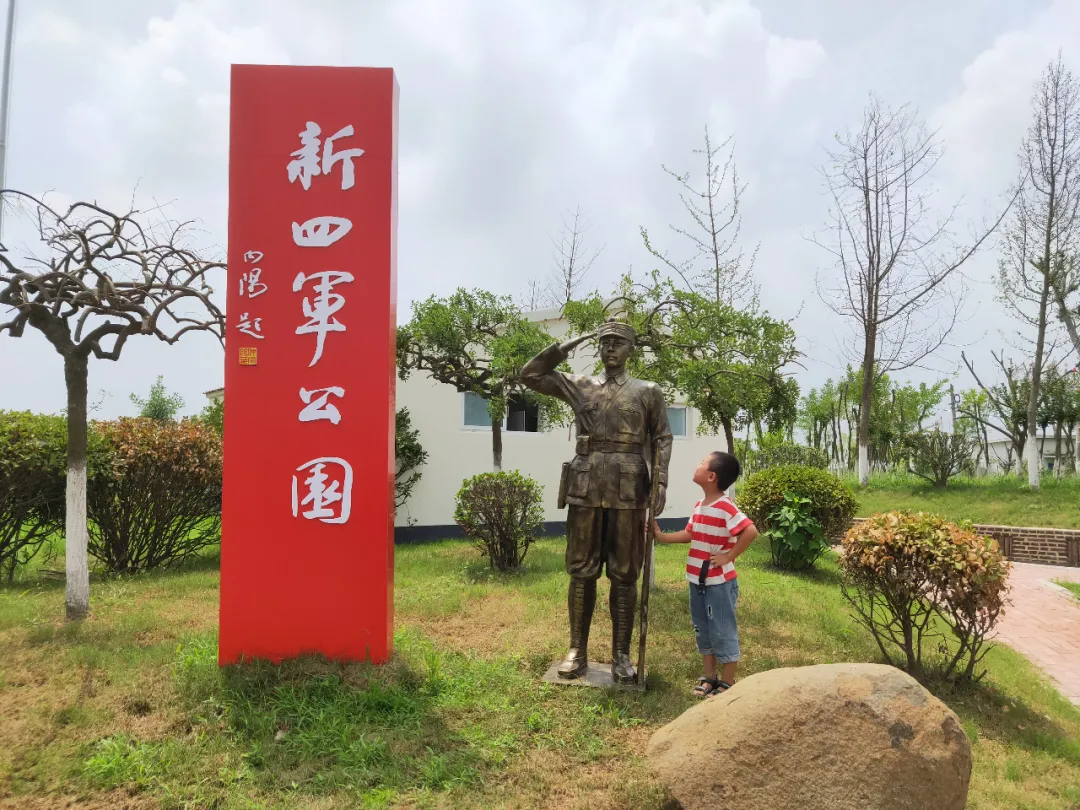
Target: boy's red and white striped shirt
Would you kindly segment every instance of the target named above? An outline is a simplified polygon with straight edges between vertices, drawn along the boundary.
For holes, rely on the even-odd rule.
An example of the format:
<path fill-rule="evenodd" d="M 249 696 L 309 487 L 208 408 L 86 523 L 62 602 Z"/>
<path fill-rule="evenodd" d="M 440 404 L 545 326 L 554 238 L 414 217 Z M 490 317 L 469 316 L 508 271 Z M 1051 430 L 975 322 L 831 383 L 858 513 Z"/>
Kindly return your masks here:
<path fill-rule="evenodd" d="M 708 563 L 711 554 L 727 551 L 734 546 L 738 535 L 752 523 L 726 495 L 707 505 L 700 501 L 696 504 L 686 529 L 691 535 L 691 543 L 687 561 L 686 578 L 690 582 L 698 585 L 703 564 L 709 565 L 705 585 L 711 585 L 735 579 L 737 575 L 733 563 L 728 563 L 721 568 Z"/>

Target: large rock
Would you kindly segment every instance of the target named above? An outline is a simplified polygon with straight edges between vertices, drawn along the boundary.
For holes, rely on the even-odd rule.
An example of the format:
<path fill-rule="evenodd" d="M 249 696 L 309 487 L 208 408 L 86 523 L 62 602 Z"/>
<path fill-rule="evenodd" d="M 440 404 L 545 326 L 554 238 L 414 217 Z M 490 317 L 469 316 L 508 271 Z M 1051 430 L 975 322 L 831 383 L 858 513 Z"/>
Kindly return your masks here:
<path fill-rule="evenodd" d="M 721 695 L 705 700 L 653 734 L 647 750 L 650 768 L 687 810 L 818 810 L 959 810 L 965 807 L 972 765 L 970 745 L 955 713 L 904 672 L 890 666 L 870 664 L 839 664 L 778 669 L 749 676 Z"/>

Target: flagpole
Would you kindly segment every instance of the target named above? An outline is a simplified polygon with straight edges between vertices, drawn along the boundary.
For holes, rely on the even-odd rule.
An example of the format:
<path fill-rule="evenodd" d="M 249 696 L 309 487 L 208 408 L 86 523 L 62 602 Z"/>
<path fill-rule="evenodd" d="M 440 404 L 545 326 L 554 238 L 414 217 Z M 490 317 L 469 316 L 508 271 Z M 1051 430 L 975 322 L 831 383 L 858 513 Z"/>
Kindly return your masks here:
<path fill-rule="evenodd" d="M 2 85 L 0 85 L 0 189 L 6 188 L 6 163 L 8 139 L 10 94 L 12 70 L 12 61 L 16 0 L 8 0 L 8 5 L 4 40 Z M 0 250 L 4 249 L 2 244 L 3 228 L 3 203 L 0 199 Z"/>

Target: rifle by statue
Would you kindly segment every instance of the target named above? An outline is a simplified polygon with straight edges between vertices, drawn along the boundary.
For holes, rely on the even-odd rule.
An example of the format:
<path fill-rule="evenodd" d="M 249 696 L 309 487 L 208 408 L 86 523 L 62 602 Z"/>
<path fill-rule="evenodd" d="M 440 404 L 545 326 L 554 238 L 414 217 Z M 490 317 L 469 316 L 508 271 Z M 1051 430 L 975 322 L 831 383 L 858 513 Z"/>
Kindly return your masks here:
<path fill-rule="evenodd" d="M 652 528 L 655 516 L 659 482 L 658 468 L 659 464 L 659 448 L 654 445 L 651 472 L 651 490 L 647 508 L 644 542 L 645 546 L 641 582 L 639 633 L 639 645 L 637 667 L 639 689 L 643 691 L 647 690 L 646 649 L 646 642 L 648 627 L 648 613 L 653 567 L 653 556 L 654 540 Z"/>

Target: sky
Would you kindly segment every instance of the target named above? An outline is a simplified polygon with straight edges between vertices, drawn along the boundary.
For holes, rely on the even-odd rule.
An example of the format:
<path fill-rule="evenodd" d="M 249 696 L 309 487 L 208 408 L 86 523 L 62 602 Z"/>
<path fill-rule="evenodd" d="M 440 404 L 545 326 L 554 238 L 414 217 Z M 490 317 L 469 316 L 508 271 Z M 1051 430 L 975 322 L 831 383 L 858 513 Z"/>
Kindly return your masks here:
<path fill-rule="evenodd" d="M 585 239 L 602 250 L 585 283 L 606 293 L 627 270 L 642 274 L 657 266 L 638 236 L 643 225 L 658 245 L 678 257 L 683 249 L 668 225 L 686 225 L 677 187 L 661 166 L 701 177 L 698 149 L 707 125 L 715 141 L 732 135 L 738 172 L 746 184 L 740 245 L 758 252 L 755 270 L 764 306 L 775 316 L 793 320 L 805 358 L 797 376 L 805 390 L 843 372 L 851 330 L 819 300 L 816 278 L 827 283 L 837 275 L 829 254 L 809 240 L 829 222 L 821 170 L 836 133 L 857 125 L 870 92 L 892 105 L 913 104 L 945 146 L 932 182 L 941 212 L 958 202 L 957 237 L 999 213 L 1017 169 L 1016 152 L 1029 121 L 1032 84 L 1056 53 L 1080 71 L 1080 4 L 1072 0 L 913 0 L 890 4 L 826 0 L 617 0 L 522 2 L 507 0 L 188 0 L 18 1 L 6 186 L 61 201 L 92 199 L 112 207 L 165 205 L 170 218 L 194 220 L 206 254 L 224 258 L 226 244 L 229 80 L 230 63 L 394 67 L 400 85 L 398 272 L 399 321 L 407 321 L 412 301 L 464 285 L 518 297 L 553 269 L 552 244 L 566 211 L 579 206 L 590 225 Z M 223 352 L 214 339 L 196 335 L 170 347 L 145 336 L 129 341 L 119 362 L 91 361 L 89 391 L 98 419 L 135 413 L 130 393 L 145 394 L 159 373 L 195 414 L 207 403 L 202 392 L 222 385 Z M 989 370 L 989 349 L 1005 347 L 1016 329 L 994 297 L 995 247 L 991 244 L 965 268 L 972 294 L 953 340 L 914 381 L 953 377 L 959 389 L 973 384 L 958 365 L 960 348 Z M 30 328 L 20 340 L 0 335 L 0 408 L 58 412 L 65 404 L 62 359 Z M 35 249 L 26 233 L 8 219 L 2 239 L 15 258 Z"/>

